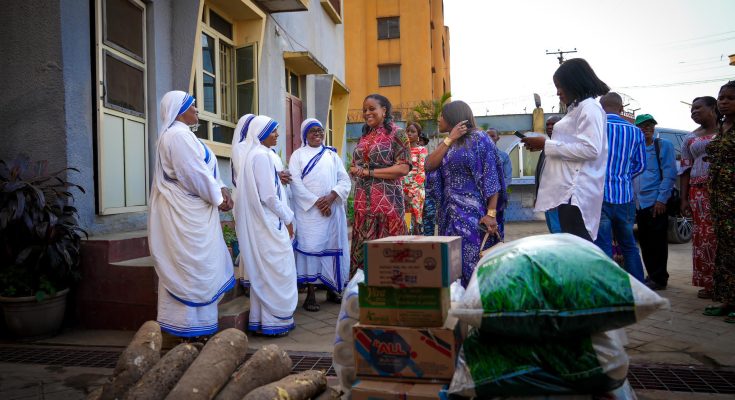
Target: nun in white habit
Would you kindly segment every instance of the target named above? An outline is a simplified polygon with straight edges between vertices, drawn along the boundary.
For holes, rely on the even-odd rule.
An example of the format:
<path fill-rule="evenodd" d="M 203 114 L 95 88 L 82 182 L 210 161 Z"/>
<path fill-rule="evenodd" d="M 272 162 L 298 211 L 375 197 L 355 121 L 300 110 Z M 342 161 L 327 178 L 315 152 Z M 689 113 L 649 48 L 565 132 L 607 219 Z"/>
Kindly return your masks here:
<path fill-rule="evenodd" d="M 284 336 L 294 328 L 293 314 L 298 300 L 295 263 L 291 244 L 293 212 L 283 201 L 285 192 L 269 148 L 277 143 L 278 134 L 276 121 L 266 116 L 257 116 L 251 122 L 244 142 L 237 144 L 233 149 L 234 168 L 237 175 L 234 213 L 242 266 L 250 282 L 250 312 L 248 330 L 267 336 Z"/>
<path fill-rule="evenodd" d="M 212 151 L 191 132 L 189 126 L 198 123 L 197 111 L 192 97 L 183 91 L 170 91 L 163 96 L 160 108 L 160 129 L 156 152 L 156 162 L 150 196 L 149 228 L 149 248 L 159 280 L 157 320 L 163 331 L 177 336 L 188 337 L 210 335 L 217 331 L 217 302 L 221 295 L 235 285 L 232 262 L 223 237 L 218 210 L 227 211 L 233 206 L 225 185 L 220 181 L 216 157 Z"/>
<path fill-rule="evenodd" d="M 318 120 L 312 118 L 304 121 L 301 126 L 302 146 L 291 155 L 289 167 L 292 178 L 292 199 L 294 206 L 296 240 L 294 246 L 298 280 L 300 284 L 307 283 L 308 292 L 302 308 L 308 311 L 318 311 L 321 307 L 316 303 L 314 283 L 318 281 L 328 289 L 327 299 L 339 303 L 339 296 L 349 280 L 350 251 L 348 239 L 345 206 L 351 187 L 351 181 L 335 148 L 324 145 L 324 127 Z"/>

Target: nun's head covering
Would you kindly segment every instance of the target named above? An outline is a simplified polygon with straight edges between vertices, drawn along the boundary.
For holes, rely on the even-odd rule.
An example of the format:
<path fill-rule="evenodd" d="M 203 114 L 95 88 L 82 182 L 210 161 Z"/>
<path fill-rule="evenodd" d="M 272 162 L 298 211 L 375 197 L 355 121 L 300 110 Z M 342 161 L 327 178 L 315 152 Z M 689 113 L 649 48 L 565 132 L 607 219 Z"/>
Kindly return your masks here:
<path fill-rule="evenodd" d="M 267 116 L 263 115 L 258 116 L 254 117 L 250 124 L 247 134 L 246 140 L 250 143 L 252 137 L 253 142 L 257 140 L 258 144 L 270 136 L 278 127 L 278 123 L 273 119 Z"/>
<path fill-rule="evenodd" d="M 233 147 L 231 158 L 233 174 L 233 182 L 236 187 L 240 187 L 239 179 L 242 171 L 245 170 L 245 163 L 249 153 L 261 145 L 261 141 L 267 138 L 278 127 L 278 123 L 273 119 L 265 115 L 253 116 L 249 119 L 247 114 L 239 120 L 235 133 L 237 139 L 233 139 L 233 143 L 237 142 Z M 236 141 L 245 126 L 244 140 L 241 143 Z"/>
<path fill-rule="evenodd" d="M 301 126 L 301 130 L 302 148 L 308 145 L 307 139 L 307 135 L 310 129 L 316 126 L 321 127 L 319 128 L 324 129 L 322 123 L 318 120 L 314 118 L 308 118 L 302 122 Z"/>
<path fill-rule="evenodd" d="M 239 119 L 233 135 L 233 140 L 232 144 L 233 146 L 244 141 L 247 136 L 248 131 L 251 123 L 255 116 L 254 114 L 246 114 Z"/>
<path fill-rule="evenodd" d="M 159 135 L 166 131 L 173 124 L 177 117 L 187 111 L 195 103 L 195 99 L 187 93 L 182 91 L 170 91 L 164 95 L 161 101 L 159 119 L 160 124 Z"/>

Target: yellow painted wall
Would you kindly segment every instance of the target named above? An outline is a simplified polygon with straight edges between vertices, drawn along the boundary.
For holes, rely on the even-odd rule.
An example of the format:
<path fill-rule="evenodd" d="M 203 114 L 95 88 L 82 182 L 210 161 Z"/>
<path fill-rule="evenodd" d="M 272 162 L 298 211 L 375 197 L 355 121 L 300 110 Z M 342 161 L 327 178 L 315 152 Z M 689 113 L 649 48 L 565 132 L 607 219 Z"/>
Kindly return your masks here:
<path fill-rule="evenodd" d="M 379 93 L 389 98 L 396 109 L 410 109 L 420 101 L 440 98 L 443 93 L 442 82 L 446 78 L 447 90 L 451 89 L 448 74 L 449 47 L 448 32 L 443 23 L 442 0 L 350 0 L 344 2 L 346 73 L 346 84 L 351 89 L 349 109 L 351 118 L 359 117 L 364 97 L 371 93 Z M 377 18 L 400 16 L 400 39 L 377 40 Z M 401 86 L 380 87 L 378 83 L 378 67 L 382 64 L 401 64 Z M 446 64 L 442 57 L 441 44 L 441 37 L 445 37 Z M 430 27 L 433 19 L 434 29 Z M 431 73 L 434 66 L 435 73 Z"/>

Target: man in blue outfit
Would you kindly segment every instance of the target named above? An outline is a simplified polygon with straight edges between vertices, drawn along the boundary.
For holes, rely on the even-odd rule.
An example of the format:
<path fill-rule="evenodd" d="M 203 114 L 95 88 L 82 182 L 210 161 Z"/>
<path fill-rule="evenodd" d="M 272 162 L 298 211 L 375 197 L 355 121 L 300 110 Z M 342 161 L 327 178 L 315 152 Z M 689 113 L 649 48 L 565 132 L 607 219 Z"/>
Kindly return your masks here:
<path fill-rule="evenodd" d="M 613 91 L 600 98 L 600 102 L 607 115 L 608 159 L 600 224 L 597 238 L 595 242 L 608 256 L 613 257 L 613 236 L 620 247 L 624 258 L 624 267 L 626 271 L 642 282 L 644 282 L 643 267 L 633 230 L 636 216 L 636 208 L 634 200 L 633 179 L 644 171 L 646 163 L 646 149 L 644 135 L 641 130 L 629 122 L 620 117 L 623 110 L 623 104 L 621 96 Z"/>
<path fill-rule="evenodd" d="M 512 164 L 509 155 L 504 151 L 498 148 L 497 151 L 502 163 L 504 179 L 504 185 L 506 189 L 510 185 L 512 178 Z M 493 128 L 489 128 L 486 132 L 496 146 L 500 138 L 497 129 Z"/>
<path fill-rule="evenodd" d="M 666 140 L 654 138 L 654 129 L 657 122 L 650 114 L 641 114 L 636 119 L 634 124 L 643 131 L 646 143 L 646 167 L 644 171 L 636 180 L 636 192 L 638 207 L 636 215 L 638 227 L 638 234 L 643 261 L 648 275 L 646 285 L 653 290 L 661 290 L 666 288 L 669 275 L 667 272 L 668 244 L 667 238 L 668 220 L 666 205 L 675 183 L 677 175 L 675 160 L 675 152 L 673 144 Z"/>

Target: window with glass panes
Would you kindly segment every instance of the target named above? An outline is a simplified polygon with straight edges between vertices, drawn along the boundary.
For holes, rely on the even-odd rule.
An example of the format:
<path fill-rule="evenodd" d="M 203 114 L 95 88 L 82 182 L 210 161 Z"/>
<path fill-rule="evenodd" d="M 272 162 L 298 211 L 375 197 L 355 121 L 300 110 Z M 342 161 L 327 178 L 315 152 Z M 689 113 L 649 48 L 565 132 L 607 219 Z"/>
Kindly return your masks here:
<path fill-rule="evenodd" d="M 288 68 L 286 68 L 285 73 L 286 91 L 291 95 L 298 98 L 301 98 L 300 93 L 300 76 Z"/>
<path fill-rule="evenodd" d="M 198 62 L 194 82 L 194 90 L 199 112 L 199 125 L 195 132 L 196 136 L 202 139 L 230 145 L 238 118 L 245 114 L 257 112 L 257 78 L 255 70 L 257 49 L 254 43 L 238 47 L 234 43 L 234 28 L 233 23 L 206 4 L 202 16 L 202 27 Z"/>

